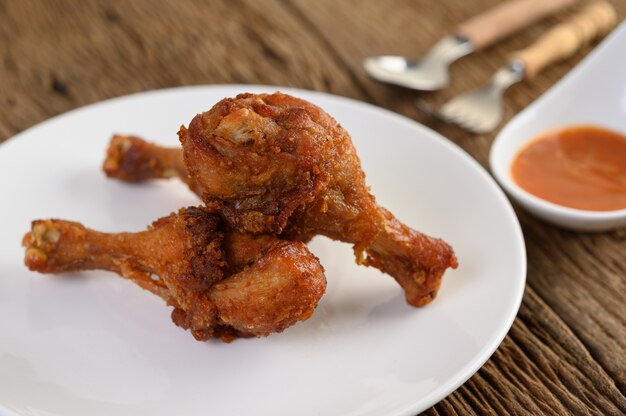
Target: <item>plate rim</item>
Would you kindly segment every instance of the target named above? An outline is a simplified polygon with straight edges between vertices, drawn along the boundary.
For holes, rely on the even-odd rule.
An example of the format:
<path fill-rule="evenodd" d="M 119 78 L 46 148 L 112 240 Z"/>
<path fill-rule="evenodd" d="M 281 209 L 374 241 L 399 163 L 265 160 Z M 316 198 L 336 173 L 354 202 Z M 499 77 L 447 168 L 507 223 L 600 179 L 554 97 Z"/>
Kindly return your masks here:
<path fill-rule="evenodd" d="M 342 104 L 381 114 L 388 118 L 417 130 L 429 140 L 435 141 L 460 158 L 484 180 L 500 202 L 511 225 L 518 251 L 516 255 L 520 261 L 521 268 L 517 272 L 515 290 L 504 323 L 480 349 L 478 353 L 430 393 L 420 398 L 416 398 L 413 404 L 389 415 L 400 416 L 410 416 L 423 411 L 436 404 L 455 391 L 480 369 L 499 347 L 512 326 L 520 308 L 525 290 L 527 273 L 527 253 L 522 229 L 517 216 L 508 198 L 494 177 L 475 159 L 459 146 L 438 132 L 408 117 L 379 106 L 352 98 L 325 92 L 292 87 L 260 84 L 234 84 L 203 84 L 172 87 L 135 92 L 87 104 L 56 115 L 29 127 L 0 143 L 0 150 L 18 142 L 22 137 L 27 136 L 54 123 L 61 122 L 66 118 L 74 116 L 81 112 L 91 111 L 133 98 L 148 98 L 152 95 L 172 94 L 224 89 L 239 90 L 243 92 L 252 91 L 256 93 L 272 91 L 279 91 L 293 95 L 302 94 L 311 97 L 319 96 L 329 100 L 338 101 Z M 17 415 L 0 403 L 0 414 Z"/>

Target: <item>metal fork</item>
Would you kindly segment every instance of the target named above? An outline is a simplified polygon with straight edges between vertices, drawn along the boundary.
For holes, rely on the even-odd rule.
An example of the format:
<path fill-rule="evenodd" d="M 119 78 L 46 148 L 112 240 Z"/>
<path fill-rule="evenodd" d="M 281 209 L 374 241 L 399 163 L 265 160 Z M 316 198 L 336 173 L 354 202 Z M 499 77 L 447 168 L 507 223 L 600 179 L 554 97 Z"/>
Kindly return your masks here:
<path fill-rule="evenodd" d="M 498 70 L 486 86 L 475 91 L 461 95 L 447 102 L 438 110 L 419 100 L 416 102 L 417 106 L 427 113 L 432 114 L 445 121 L 459 125 L 467 130 L 477 134 L 487 133 L 495 129 L 502 119 L 504 110 L 503 95 L 507 88 L 524 78 L 524 64 L 520 61 L 513 61 Z"/>
<path fill-rule="evenodd" d="M 417 101 L 417 106 L 426 112 L 444 120 L 458 125 L 474 133 L 481 134 L 493 131 L 503 118 L 503 95 L 507 88 L 524 79 L 531 79 L 540 71 L 549 65 L 572 55 L 586 43 L 609 32 L 616 22 L 616 13 L 612 6 L 603 0 L 589 5 L 566 22 L 551 29 L 530 46 L 514 54 L 510 62 L 496 72 L 487 85 L 477 90 L 452 99 L 437 110 L 422 101 Z"/>

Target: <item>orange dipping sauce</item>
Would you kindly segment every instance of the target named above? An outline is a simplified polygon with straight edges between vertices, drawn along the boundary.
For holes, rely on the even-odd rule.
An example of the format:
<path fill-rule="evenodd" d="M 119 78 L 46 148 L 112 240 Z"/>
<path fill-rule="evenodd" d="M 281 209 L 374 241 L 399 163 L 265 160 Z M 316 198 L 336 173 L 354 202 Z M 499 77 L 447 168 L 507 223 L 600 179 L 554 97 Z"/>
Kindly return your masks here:
<path fill-rule="evenodd" d="M 511 167 L 512 179 L 522 188 L 538 197 L 557 204 L 578 209 L 596 211 L 606 211 L 626 209 L 626 136 L 615 132 L 592 126 L 573 126 L 541 135 L 521 150 L 516 156 Z"/>

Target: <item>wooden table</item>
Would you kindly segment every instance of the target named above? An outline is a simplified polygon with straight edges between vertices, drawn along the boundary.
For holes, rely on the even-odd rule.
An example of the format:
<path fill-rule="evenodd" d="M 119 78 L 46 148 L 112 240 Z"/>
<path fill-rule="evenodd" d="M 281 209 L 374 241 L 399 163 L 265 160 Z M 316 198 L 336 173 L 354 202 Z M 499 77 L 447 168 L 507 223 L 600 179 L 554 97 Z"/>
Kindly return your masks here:
<path fill-rule="evenodd" d="M 428 118 L 413 106 L 416 96 L 436 104 L 485 81 L 505 60 L 508 52 L 525 46 L 550 26 L 569 16 L 567 12 L 544 21 L 482 53 L 464 58 L 452 67 L 453 83 L 445 92 L 419 93 L 383 85 L 369 79 L 360 67 L 363 57 L 380 54 L 418 55 L 459 22 L 498 0 L 391 0 L 183 1 L 5 1 L 0 1 L 0 141 L 57 114 L 104 99 L 140 91 L 183 85 L 222 83 L 272 84 L 318 90 L 366 101 L 406 115 L 442 133 L 485 165 L 494 133 L 477 137 Z M 503 414 L 585 414 L 608 415 L 626 414 L 626 229 L 602 234 L 579 234 L 552 227 L 518 210 L 528 249 L 528 282 L 521 310 L 506 339 L 482 369 L 454 393 L 424 413 L 428 415 Z M 506 96 L 506 119 L 510 119 L 564 75 L 592 48 L 588 47 L 574 57 L 548 69 L 533 82 L 515 85 Z M 626 18 L 626 0 L 612 0 L 620 19 Z"/>

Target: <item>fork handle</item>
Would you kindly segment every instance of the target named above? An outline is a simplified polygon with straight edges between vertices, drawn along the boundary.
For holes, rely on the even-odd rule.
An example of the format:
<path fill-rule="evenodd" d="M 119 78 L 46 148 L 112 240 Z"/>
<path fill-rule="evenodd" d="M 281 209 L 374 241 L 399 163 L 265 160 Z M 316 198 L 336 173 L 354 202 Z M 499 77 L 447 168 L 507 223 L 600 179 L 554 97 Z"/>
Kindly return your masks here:
<path fill-rule="evenodd" d="M 554 27 L 543 35 L 530 46 L 520 51 L 513 53 L 512 59 L 521 61 L 524 65 L 524 79 L 531 79 L 547 66 L 558 61 L 573 55 L 584 45 L 607 34 L 616 24 L 616 12 L 612 5 L 605 1 L 599 1 L 588 5 L 580 12 L 565 22 Z"/>
<path fill-rule="evenodd" d="M 458 26 L 456 34 L 469 39 L 475 50 L 483 49 L 499 40 L 520 30 L 539 20 L 575 3 L 578 0 L 512 0 L 494 7 L 479 15 L 472 18 Z"/>

